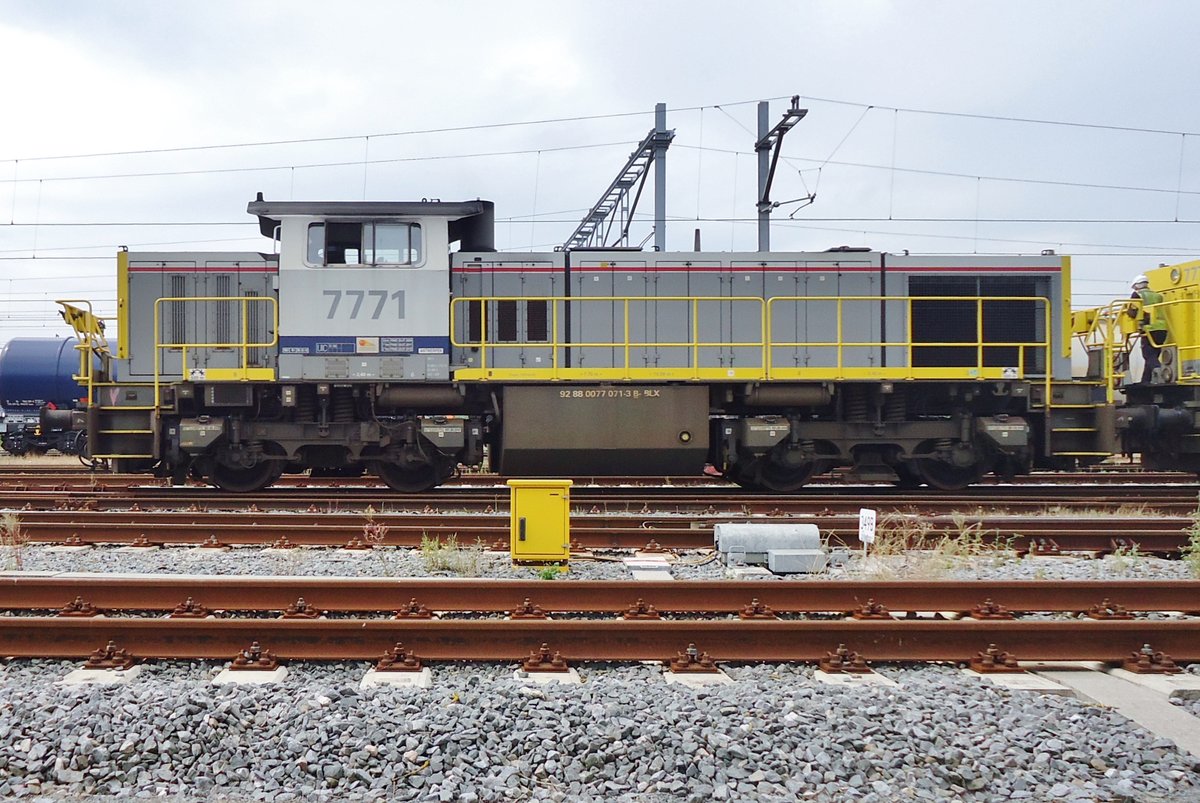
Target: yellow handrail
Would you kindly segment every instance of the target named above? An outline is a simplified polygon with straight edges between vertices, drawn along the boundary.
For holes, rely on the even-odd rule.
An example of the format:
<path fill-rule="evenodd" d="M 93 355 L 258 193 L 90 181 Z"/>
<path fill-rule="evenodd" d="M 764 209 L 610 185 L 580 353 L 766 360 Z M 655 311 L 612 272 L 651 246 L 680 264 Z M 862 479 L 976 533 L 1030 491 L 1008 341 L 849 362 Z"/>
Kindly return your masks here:
<path fill-rule="evenodd" d="M 1047 392 L 1052 370 L 1052 351 L 1049 298 L 1025 296 L 929 296 L 911 297 L 887 296 L 804 297 L 798 296 L 758 297 L 632 296 L 492 296 L 454 298 L 451 303 L 451 342 L 455 347 L 479 350 L 479 369 L 467 369 L 461 378 L 487 378 L 500 371 L 513 378 L 559 380 L 573 378 L 609 378 L 627 380 L 636 377 L 694 379 L 719 377 L 722 370 L 732 379 L 800 379 L 802 374 L 828 379 L 862 378 L 886 374 L 900 378 L 929 378 L 938 367 L 916 368 L 912 365 L 914 349 L 936 347 L 973 348 L 976 364 L 942 372 L 965 378 L 1014 378 L 1011 371 L 985 365 L 985 349 L 998 347 L 1017 348 L 1015 371 L 1022 379 L 1028 370 L 1026 348 L 1043 351 Z M 912 303 L 928 301 L 970 302 L 975 306 L 975 339 L 965 341 L 914 341 Z M 552 323 L 545 341 L 498 342 L 488 336 L 488 307 L 499 302 L 549 303 Z M 851 316 L 845 305 L 864 302 L 905 304 L 906 334 L 904 340 L 844 340 L 844 327 Z M 1015 301 L 1033 303 L 1042 309 L 1044 337 L 1036 339 L 1008 341 L 987 340 L 982 333 L 987 304 Z M 638 340 L 631 335 L 632 305 L 649 304 L 686 304 L 690 318 L 690 338 L 684 341 Z M 778 309 L 787 304 L 791 310 L 804 305 L 835 305 L 835 331 L 829 340 L 782 341 L 770 339 Z M 611 340 L 566 341 L 559 327 L 560 312 L 568 303 L 578 310 L 595 303 L 619 307 L 621 334 Z M 757 321 L 760 332 L 757 340 L 701 339 L 700 314 L 704 305 L 729 304 L 733 318 Z M 773 350 L 779 348 L 835 349 L 834 368 L 805 369 L 773 365 Z M 633 369 L 630 352 L 640 348 L 689 349 L 690 367 L 665 369 Z M 847 365 L 845 348 L 903 348 L 907 356 L 906 365 L 886 369 Z M 494 350 L 542 348 L 551 349 L 550 368 L 493 369 Z M 620 349 L 622 357 L 612 365 L 592 368 L 564 368 L 559 361 L 559 349 L 607 348 Z M 702 347 L 752 349 L 759 353 L 758 365 L 716 368 L 700 366 L 700 351 Z M 464 305 L 479 304 L 480 339 L 463 338 Z"/>
<path fill-rule="evenodd" d="M 272 296 L 246 296 L 234 297 L 209 296 L 205 297 L 165 297 L 155 300 L 154 313 L 155 348 L 154 353 L 154 401 L 156 407 L 160 401 L 161 369 L 159 355 L 162 350 L 180 349 L 181 355 L 181 379 L 188 379 L 187 357 L 189 349 L 213 348 L 236 349 L 240 351 L 240 359 L 233 378 L 238 381 L 247 381 L 252 377 L 249 362 L 249 349 L 274 347 L 278 342 L 278 301 Z M 161 339 L 160 310 L 162 304 L 176 302 L 238 302 L 240 306 L 240 340 L 228 342 L 181 342 L 163 343 Z M 249 303 L 264 303 L 269 305 L 271 314 L 270 339 L 264 342 L 249 341 Z"/>
<path fill-rule="evenodd" d="M 1100 352 L 1103 365 L 1103 379 L 1108 400 L 1112 401 L 1117 387 L 1121 385 L 1127 373 L 1117 369 L 1118 357 L 1130 353 L 1134 342 L 1141 330 L 1139 323 L 1145 313 L 1161 310 L 1167 323 L 1166 336 L 1161 348 L 1175 348 L 1179 363 L 1174 382 L 1181 384 L 1197 384 L 1200 379 L 1196 374 L 1185 376 L 1182 369 L 1185 355 L 1194 360 L 1200 347 L 1196 334 L 1196 321 L 1200 319 L 1200 298 L 1176 298 L 1147 306 L 1141 299 L 1126 299 L 1114 301 L 1104 306 L 1073 312 L 1073 331 L 1088 353 Z"/>

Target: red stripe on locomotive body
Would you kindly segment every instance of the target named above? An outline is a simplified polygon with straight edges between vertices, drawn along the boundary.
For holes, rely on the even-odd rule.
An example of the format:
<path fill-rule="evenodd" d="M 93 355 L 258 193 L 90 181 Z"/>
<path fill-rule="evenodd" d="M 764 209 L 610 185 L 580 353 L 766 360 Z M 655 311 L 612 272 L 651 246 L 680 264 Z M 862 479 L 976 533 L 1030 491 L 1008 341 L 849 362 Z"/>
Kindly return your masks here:
<path fill-rule="evenodd" d="M 277 266 L 238 267 L 230 266 L 213 267 L 175 266 L 131 266 L 126 269 L 131 273 L 177 273 L 181 272 L 200 273 L 278 273 Z"/>
<path fill-rule="evenodd" d="M 831 273 L 877 273 L 883 270 L 888 273 L 911 273 L 915 272 L 938 273 L 968 272 L 981 274 L 994 273 L 1061 273 L 1061 266 L 991 266 L 985 267 L 963 266 L 914 266 L 881 268 L 877 266 L 860 267 L 836 266 L 741 266 L 737 267 L 719 266 L 638 266 L 588 267 L 572 266 L 570 271 L 577 274 L 588 273 L 606 274 L 635 272 L 650 273 L 691 272 L 702 273 Z M 474 274 L 556 273 L 564 271 L 564 267 L 522 266 L 484 267 L 459 266 L 452 268 L 452 272 Z"/>
<path fill-rule="evenodd" d="M 552 273 L 564 271 L 563 266 L 517 266 L 483 267 L 463 265 L 451 268 L 451 272 L 458 273 L 483 274 L 488 273 Z"/>
<path fill-rule="evenodd" d="M 1007 272 L 1042 273 L 1061 273 L 1061 266 L 1047 266 L 1043 267 L 1023 266 L 994 266 L 982 267 L 960 266 L 894 267 L 888 266 L 887 273 L 900 272 L 963 272 L 984 273 Z"/>
<path fill-rule="evenodd" d="M 127 270 L 133 274 L 276 274 L 281 270 L 277 268 L 137 268 L 131 264 Z"/>

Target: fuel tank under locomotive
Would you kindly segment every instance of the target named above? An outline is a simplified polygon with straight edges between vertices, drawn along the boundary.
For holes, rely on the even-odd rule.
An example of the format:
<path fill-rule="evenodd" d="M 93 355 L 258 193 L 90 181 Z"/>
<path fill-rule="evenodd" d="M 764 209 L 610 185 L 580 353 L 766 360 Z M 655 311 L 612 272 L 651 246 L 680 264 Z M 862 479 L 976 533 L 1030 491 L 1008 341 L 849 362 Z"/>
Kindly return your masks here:
<path fill-rule="evenodd" d="M 499 439 L 494 468 L 509 476 L 652 475 L 699 475 L 708 459 L 709 391 L 706 386 L 622 385 L 510 386 L 503 389 Z"/>

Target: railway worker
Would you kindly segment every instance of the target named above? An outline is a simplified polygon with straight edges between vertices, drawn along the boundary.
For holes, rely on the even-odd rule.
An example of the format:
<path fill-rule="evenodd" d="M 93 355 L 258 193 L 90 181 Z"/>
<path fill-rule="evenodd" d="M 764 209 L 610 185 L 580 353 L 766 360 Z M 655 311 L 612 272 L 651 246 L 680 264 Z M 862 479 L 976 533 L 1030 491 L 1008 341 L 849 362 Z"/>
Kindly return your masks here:
<path fill-rule="evenodd" d="M 1148 277 L 1141 273 L 1132 280 L 1132 291 L 1131 299 L 1142 301 L 1140 318 L 1138 308 L 1132 305 L 1127 313 L 1132 317 L 1139 317 L 1138 323 L 1141 336 L 1141 351 L 1144 363 L 1142 383 L 1148 383 L 1152 381 L 1154 370 L 1160 366 L 1160 353 L 1167 336 L 1167 324 L 1165 316 L 1161 308 L 1147 309 L 1153 305 L 1160 305 L 1164 299 L 1162 294 L 1149 289 Z"/>

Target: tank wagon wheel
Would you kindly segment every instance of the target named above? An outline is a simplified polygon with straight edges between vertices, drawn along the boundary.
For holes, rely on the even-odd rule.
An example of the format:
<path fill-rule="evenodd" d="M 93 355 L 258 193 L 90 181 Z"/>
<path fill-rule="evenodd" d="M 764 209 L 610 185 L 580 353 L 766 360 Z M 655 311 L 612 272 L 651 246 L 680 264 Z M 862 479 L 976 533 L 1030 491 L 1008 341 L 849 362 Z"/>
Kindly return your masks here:
<path fill-rule="evenodd" d="M 279 460 L 261 460 L 249 466 L 232 466 L 213 459 L 209 467 L 206 476 L 209 482 L 222 490 L 234 493 L 246 493 L 260 490 L 274 483 L 282 474 L 287 461 Z M 280 456 L 285 454 L 283 448 L 268 442 L 264 447 L 264 453 Z"/>

